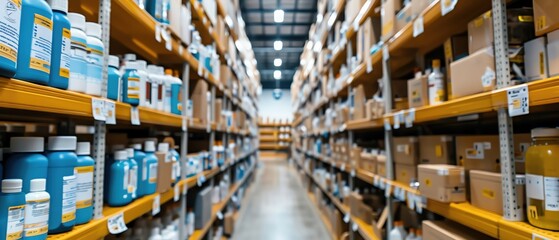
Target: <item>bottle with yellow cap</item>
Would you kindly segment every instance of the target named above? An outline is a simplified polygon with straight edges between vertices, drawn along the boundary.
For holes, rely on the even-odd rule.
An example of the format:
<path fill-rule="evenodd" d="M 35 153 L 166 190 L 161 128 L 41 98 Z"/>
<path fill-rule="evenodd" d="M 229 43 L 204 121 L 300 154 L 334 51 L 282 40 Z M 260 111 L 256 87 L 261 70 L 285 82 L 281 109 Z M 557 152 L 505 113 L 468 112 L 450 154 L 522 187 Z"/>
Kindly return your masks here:
<path fill-rule="evenodd" d="M 429 96 L 429 105 L 436 105 L 441 103 L 445 101 L 445 96 L 444 75 L 441 71 L 440 66 L 440 60 L 435 58 L 432 62 L 433 71 L 429 74 L 428 78 L 429 92 L 428 90 Z"/>
<path fill-rule="evenodd" d="M 555 128 L 539 128 L 531 130 L 532 140 L 532 144 L 526 152 L 525 160 L 526 162 L 526 188 L 527 210 L 528 219 L 531 224 L 537 227 L 553 230 L 559 230 L 559 165 L 556 163 L 559 158 L 559 129 Z"/>

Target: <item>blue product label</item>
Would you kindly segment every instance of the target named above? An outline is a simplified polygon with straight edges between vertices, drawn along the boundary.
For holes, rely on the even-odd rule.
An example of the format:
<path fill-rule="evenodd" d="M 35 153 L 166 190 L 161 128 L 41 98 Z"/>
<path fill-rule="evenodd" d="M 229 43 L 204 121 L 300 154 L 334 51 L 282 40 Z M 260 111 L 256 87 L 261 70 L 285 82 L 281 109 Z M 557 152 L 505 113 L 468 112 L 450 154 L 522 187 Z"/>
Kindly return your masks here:
<path fill-rule="evenodd" d="M 102 81 L 102 68 L 101 66 L 90 63 L 91 64 L 87 64 L 87 85 L 89 89 L 89 87 L 93 87 L 95 88 L 101 85 Z"/>
<path fill-rule="evenodd" d="M 71 82 L 78 83 L 84 83 L 85 85 L 87 73 L 87 64 L 85 60 L 83 58 L 72 56 L 70 59 L 70 81 L 72 81 L 68 84 L 72 85 L 73 83 Z"/>
<path fill-rule="evenodd" d="M 88 57 L 89 62 L 94 64 L 102 66 L 103 62 L 103 52 L 104 50 L 102 46 L 94 45 L 88 45 L 87 51 L 88 53 L 87 57 Z"/>

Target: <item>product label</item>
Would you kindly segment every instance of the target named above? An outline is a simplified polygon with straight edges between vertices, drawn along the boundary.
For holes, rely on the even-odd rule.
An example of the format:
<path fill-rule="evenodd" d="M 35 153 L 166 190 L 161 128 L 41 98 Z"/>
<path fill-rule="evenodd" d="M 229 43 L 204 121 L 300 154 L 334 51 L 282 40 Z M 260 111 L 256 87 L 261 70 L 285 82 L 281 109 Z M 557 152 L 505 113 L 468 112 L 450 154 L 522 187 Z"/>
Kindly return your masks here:
<path fill-rule="evenodd" d="M 76 208 L 79 209 L 90 207 L 92 204 L 93 177 L 94 167 L 92 166 L 85 166 L 83 167 L 76 167 L 77 174 L 76 181 Z"/>
<path fill-rule="evenodd" d="M 51 58 L 52 38 L 52 20 L 43 16 L 39 14 L 35 14 L 33 33 L 31 48 L 30 63 L 30 68 L 50 74 L 50 62 Z"/>
<path fill-rule="evenodd" d="M 429 98 L 430 104 L 435 104 L 440 103 L 444 101 L 444 92 L 445 94 L 444 87 L 444 81 L 442 77 L 443 76 L 436 76 L 431 79 L 429 79 Z"/>
<path fill-rule="evenodd" d="M 64 28 L 62 30 L 62 40 L 60 66 L 60 70 L 59 74 L 61 77 L 68 78 L 70 77 L 71 57 L 71 33 L 70 29 Z"/>
<path fill-rule="evenodd" d="M 88 45 L 87 50 L 88 55 L 87 56 L 90 63 L 102 66 L 103 62 L 103 52 L 104 50 L 102 46 L 92 45 Z"/>
<path fill-rule="evenodd" d="M 85 86 L 86 82 L 87 72 L 88 71 L 86 59 L 87 55 L 86 46 L 86 40 L 72 35 L 71 38 L 71 43 L 70 50 L 71 48 L 70 69 L 70 74 L 69 89 L 80 89 L 85 90 L 85 87 L 79 87 L 79 85 Z"/>
<path fill-rule="evenodd" d="M 35 236 L 46 234 L 48 231 L 48 225 L 49 209 L 50 205 L 49 203 L 50 199 L 42 199 L 38 200 L 28 201 L 26 203 L 25 209 L 24 234 L 26 237 L 30 237 Z"/>
<path fill-rule="evenodd" d="M 7 224 L 6 233 L 6 239 L 9 240 L 21 239 L 22 237 L 23 230 L 24 224 L 25 205 L 22 205 L 18 206 L 13 206 L 8 208 Z"/>
<path fill-rule="evenodd" d="M 124 168 L 123 177 L 123 187 L 124 191 L 128 192 L 129 185 L 129 181 L 130 175 L 129 176 L 130 171 L 129 166 L 125 166 Z"/>
<path fill-rule="evenodd" d="M 137 186 L 137 175 L 138 167 L 136 166 L 132 168 L 131 168 L 129 172 L 129 182 L 128 193 L 135 195 Z"/>
<path fill-rule="evenodd" d="M 544 200 L 544 185 L 543 176 L 540 175 L 526 174 L 526 182 L 527 198 L 537 199 L 538 200 Z"/>
<path fill-rule="evenodd" d="M 154 183 L 158 180 L 157 179 L 158 163 L 151 163 L 149 167 L 149 181 L 150 183 Z"/>
<path fill-rule="evenodd" d="M 142 181 L 146 181 L 147 179 L 147 173 L 148 175 L 147 170 L 148 172 L 147 160 L 146 158 L 143 159 L 142 170 Z"/>
<path fill-rule="evenodd" d="M 128 77 L 127 80 L 128 85 L 127 92 L 127 97 L 130 99 L 139 99 L 140 91 L 140 79 L 137 77 Z"/>
<path fill-rule="evenodd" d="M 553 177 L 544 177 L 545 209 L 547 211 L 559 211 L 559 178 Z"/>
<path fill-rule="evenodd" d="M 15 62 L 17 61 L 18 43 L 20 27 L 21 9 L 21 0 L 0 0 L 0 19 L 0 56 Z"/>
<path fill-rule="evenodd" d="M 91 63 L 87 63 L 87 75 L 86 79 L 87 93 L 91 92 L 93 94 L 100 95 L 101 93 L 102 77 L 103 71 L 102 66 Z"/>
<path fill-rule="evenodd" d="M 62 215 L 61 222 L 64 223 L 71 221 L 75 219 L 76 203 L 76 175 L 71 175 L 63 177 L 62 211 Z"/>

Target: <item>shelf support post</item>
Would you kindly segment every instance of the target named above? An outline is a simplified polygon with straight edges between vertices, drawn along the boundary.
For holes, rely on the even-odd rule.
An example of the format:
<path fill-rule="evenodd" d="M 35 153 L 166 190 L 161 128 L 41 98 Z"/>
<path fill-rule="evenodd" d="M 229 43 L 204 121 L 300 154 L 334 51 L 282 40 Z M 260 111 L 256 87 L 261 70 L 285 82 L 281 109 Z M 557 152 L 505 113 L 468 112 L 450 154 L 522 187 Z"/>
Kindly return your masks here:
<path fill-rule="evenodd" d="M 383 56 L 382 64 L 383 78 L 383 96 L 385 107 L 385 113 L 388 113 L 392 111 L 392 98 L 391 81 L 390 56 Z M 394 163 L 392 148 L 393 150 L 393 143 L 392 128 L 386 129 L 385 127 L 385 139 L 386 167 L 386 178 L 390 180 L 394 180 L 394 176 L 393 161 Z M 391 195 L 387 199 L 387 208 L 389 213 L 387 218 L 386 225 L 386 231 L 388 232 L 392 229 L 393 225 L 393 218 L 392 213 L 394 212 L 393 205 L 393 201 Z M 388 46 L 384 44 L 383 52 L 386 52 L 386 55 L 389 55 Z"/>
<path fill-rule="evenodd" d="M 181 102 L 182 106 L 181 110 L 182 116 L 182 122 L 180 150 L 181 179 L 187 179 L 188 145 L 188 131 L 187 118 L 191 116 L 188 115 L 189 103 L 189 84 L 190 66 L 185 62 L 183 66 L 182 85 L 182 97 Z M 186 219 L 187 204 L 187 200 L 186 193 L 182 193 L 185 194 L 181 197 L 179 217 L 179 222 L 184 223 Z M 187 232 L 182 223 L 180 228 L 179 226 L 179 233 L 180 239 L 187 239 Z M 187 187 L 184 188 L 188 191 Z"/>

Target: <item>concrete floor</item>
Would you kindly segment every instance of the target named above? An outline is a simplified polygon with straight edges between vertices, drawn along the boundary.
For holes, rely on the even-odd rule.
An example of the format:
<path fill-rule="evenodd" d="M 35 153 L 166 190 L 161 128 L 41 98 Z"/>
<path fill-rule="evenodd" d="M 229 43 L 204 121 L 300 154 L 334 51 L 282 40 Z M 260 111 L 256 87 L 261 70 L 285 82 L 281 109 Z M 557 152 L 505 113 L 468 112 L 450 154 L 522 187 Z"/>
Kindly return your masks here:
<path fill-rule="evenodd" d="M 332 239 L 319 216 L 315 206 L 313 206 L 301 184 L 299 178 L 293 168 L 289 167 L 285 159 L 263 160 L 261 159 L 255 182 L 247 194 L 246 200 L 241 208 L 240 216 L 232 240 L 283 240 L 312 239 L 323 240 Z"/>

